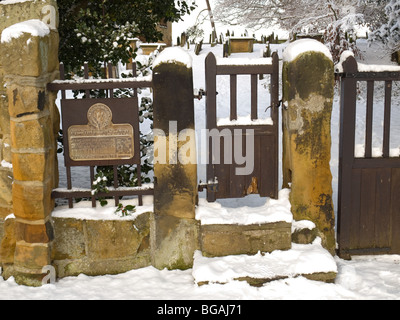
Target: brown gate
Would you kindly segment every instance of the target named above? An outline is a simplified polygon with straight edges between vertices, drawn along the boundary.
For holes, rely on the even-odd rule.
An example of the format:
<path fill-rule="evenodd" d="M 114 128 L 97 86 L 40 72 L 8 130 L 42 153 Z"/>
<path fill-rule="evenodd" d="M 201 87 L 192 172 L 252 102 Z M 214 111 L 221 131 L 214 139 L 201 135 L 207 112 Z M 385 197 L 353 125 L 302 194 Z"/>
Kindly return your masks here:
<path fill-rule="evenodd" d="M 390 157 L 391 125 L 392 103 L 392 90 L 394 81 L 400 81 L 400 72 L 358 72 L 358 66 L 354 57 L 350 57 L 343 63 L 344 71 L 341 75 L 341 114 L 339 180 L 338 234 L 339 254 L 343 257 L 361 254 L 400 254 L 400 157 Z M 372 146 L 374 108 L 374 89 L 378 81 L 383 82 L 385 87 L 384 102 L 384 110 L 374 110 L 384 113 L 383 147 L 382 154 L 379 158 L 373 157 Z M 365 157 L 355 156 L 356 120 L 356 111 L 358 86 L 358 82 L 366 82 L 367 89 L 365 147 Z"/>
<path fill-rule="evenodd" d="M 216 183 L 218 188 L 207 188 L 207 199 L 211 202 L 217 199 L 240 198 L 250 194 L 259 194 L 264 197 L 278 198 L 278 164 L 279 112 L 278 108 L 279 102 L 279 59 L 277 53 L 273 54 L 272 59 L 266 59 L 234 65 L 234 59 L 223 59 L 224 63 L 219 63 L 211 52 L 206 59 L 206 125 L 210 135 L 208 149 L 209 153 L 207 169 L 207 176 L 208 184 Z M 238 83 L 237 81 L 238 75 L 251 75 L 251 123 L 243 125 L 239 123 L 218 124 L 217 115 L 217 77 L 221 75 L 230 75 L 230 121 L 233 122 L 238 119 L 237 104 Z M 260 124 L 258 112 L 258 78 L 269 74 L 271 78 L 270 92 L 271 96 L 271 124 Z M 245 152 L 248 157 L 252 156 L 253 166 L 249 171 L 244 168 L 248 163 L 244 164 L 235 160 L 237 155 L 245 156 Z"/>

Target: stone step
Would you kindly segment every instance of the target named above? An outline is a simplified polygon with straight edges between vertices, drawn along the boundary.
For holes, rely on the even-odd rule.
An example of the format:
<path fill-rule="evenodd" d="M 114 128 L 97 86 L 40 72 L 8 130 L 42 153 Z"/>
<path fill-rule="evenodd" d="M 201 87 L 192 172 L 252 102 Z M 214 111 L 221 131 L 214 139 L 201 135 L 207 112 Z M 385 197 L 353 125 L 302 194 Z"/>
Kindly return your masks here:
<path fill-rule="evenodd" d="M 246 281 L 253 286 L 260 286 L 271 281 L 302 276 L 311 280 L 322 281 L 331 283 L 335 280 L 337 273 L 337 266 L 335 261 L 331 254 L 322 247 L 320 238 L 319 237 L 311 244 L 304 245 L 292 243 L 292 249 L 284 251 L 278 250 L 271 253 L 262 253 L 260 252 L 255 255 L 240 255 L 220 257 L 205 257 L 201 251 L 196 251 L 194 261 L 193 274 L 196 284 L 201 285 L 205 285 L 213 283 L 225 284 L 234 281 Z"/>
<path fill-rule="evenodd" d="M 257 225 L 201 225 L 200 230 L 200 235 L 201 249 L 204 256 L 211 257 L 218 257 L 244 254 L 253 255 L 260 251 L 263 252 L 272 252 L 276 250 L 290 250 L 292 242 L 291 240 L 292 224 L 285 222 L 276 222 Z"/>
<path fill-rule="evenodd" d="M 254 255 L 258 252 L 272 252 L 276 250 L 290 250 L 292 241 L 292 228 L 293 216 L 290 210 L 289 194 L 290 190 L 287 189 L 280 191 L 278 200 L 270 199 L 265 200 L 259 205 L 255 207 L 233 205 L 233 209 L 220 203 L 209 203 L 204 199 L 200 199 L 199 204 L 196 210 L 196 218 L 200 224 L 200 238 L 201 250 L 204 256 L 211 257 L 218 257 L 243 254 Z M 260 201 L 257 197 L 255 200 Z"/>

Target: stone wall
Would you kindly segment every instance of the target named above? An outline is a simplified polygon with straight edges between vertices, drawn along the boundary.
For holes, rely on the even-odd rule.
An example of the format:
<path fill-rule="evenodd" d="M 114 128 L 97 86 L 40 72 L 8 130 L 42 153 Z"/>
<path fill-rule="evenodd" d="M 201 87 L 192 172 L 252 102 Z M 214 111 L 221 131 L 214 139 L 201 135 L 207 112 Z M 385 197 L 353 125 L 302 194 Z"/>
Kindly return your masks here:
<path fill-rule="evenodd" d="M 134 220 L 113 220 L 111 221 L 83 220 L 68 218 L 53 218 L 54 231 L 55 237 L 51 254 L 53 265 L 56 269 L 57 277 L 62 278 L 72 276 L 77 276 L 82 273 L 91 276 L 95 276 L 107 274 L 117 274 L 126 272 L 135 269 L 146 267 L 151 265 L 150 241 L 150 227 L 151 213 L 146 213 L 141 215 Z"/>
<path fill-rule="evenodd" d="M 5 223 L 5 235 L 11 235 L 13 230 L 7 230 L 8 225 L 15 230 L 15 251 L 13 256 L 9 251 L 7 263 L 3 263 L 3 270 L 13 262 L 14 275 L 18 283 L 32 285 L 40 285 L 43 277 L 42 268 L 50 264 L 50 250 L 53 234 L 50 218 L 55 203 L 51 200 L 51 190 L 58 185 L 58 168 L 56 154 L 56 140 L 60 120 L 58 110 L 55 104 L 56 93 L 47 92 L 46 85 L 59 77 L 58 47 L 59 37 L 57 29 L 58 17 L 56 1 L 33 0 L 22 2 L 10 2 L 0 3 L 0 14 L 3 18 L 0 25 L 0 30 L 2 37 L 0 45 L 0 86 L 1 90 L 0 111 L 1 162 L 0 179 L 0 218 L 4 219 L 7 214 L 14 213 L 15 217 L 14 227 L 11 223 Z"/>

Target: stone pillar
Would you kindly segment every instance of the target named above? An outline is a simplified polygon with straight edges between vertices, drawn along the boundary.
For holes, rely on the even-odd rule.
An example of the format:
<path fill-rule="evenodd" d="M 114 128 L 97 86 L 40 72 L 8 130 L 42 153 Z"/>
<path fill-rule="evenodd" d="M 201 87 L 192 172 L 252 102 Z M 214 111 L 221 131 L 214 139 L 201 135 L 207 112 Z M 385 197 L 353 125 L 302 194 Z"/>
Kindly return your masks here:
<path fill-rule="evenodd" d="M 283 157 L 284 187 L 292 186 L 290 198 L 294 220 L 312 220 L 316 225 L 323 242 L 324 247 L 335 255 L 335 221 L 332 197 L 332 176 L 330 168 L 331 152 L 331 120 L 334 92 L 334 66 L 330 52 L 324 45 L 315 40 L 298 40 L 288 46 L 284 53 L 283 80 L 284 109 L 283 114 Z"/>
<path fill-rule="evenodd" d="M 48 83 L 59 77 L 58 49 L 59 37 L 56 29 L 50 29 L 49 25 L 37 19 L 24 22 L 11 26 L 3 31 L 0 52 L 7 87 L 8 109 L 10 120 L 11 152 L 11 158 L 14 180 L 12 187 L 12 193 L 13 211 L 16 218 L 15 231 L 16 243 L 14 260 L 15 278 L 18 283 L 31 286 L 40 286 L 43 277 L 42 268 L 51 264 L 50 257 L 50 247 L 53 236 L 50 216 L 54 206 L 54 202 L 51 198 L 52 189 L 58 186 L 57 151 L 56 136 L 59 129 L 59 114 L 55 103 L 56 93 L 47 92 L 46 87 Z"/>
<path fill-rule="evenodd" d="M 153 266 L 160 269 L 187 269 L 193 267 L 193 258 L 195 250 L 199 249 L 199 230 L 198 223 L 195 219 L 195 207 L 198 197 L 196 151 L 194 112 L 193 81 L 191 62 L 191 58 L 183 49 L 177 47 L 164 50 L 156 60 L 153 66 L 154 100 L 154 116 L 155 162 L 154 171 L 156 176 L 154 195 L 154 219 L 152 223 L 152 237 Z"/>

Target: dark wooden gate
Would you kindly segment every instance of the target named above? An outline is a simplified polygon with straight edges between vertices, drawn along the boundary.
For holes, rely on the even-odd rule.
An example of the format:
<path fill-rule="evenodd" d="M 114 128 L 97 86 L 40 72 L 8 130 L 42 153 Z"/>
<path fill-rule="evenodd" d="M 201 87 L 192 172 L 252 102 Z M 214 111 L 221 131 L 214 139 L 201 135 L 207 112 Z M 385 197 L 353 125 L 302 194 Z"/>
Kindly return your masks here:
<path fill-rule="evenodd" d="M 392 92 L 394 81 L 400 81 L 400 72 L 359 72 L 357 63 L 354 57 L 350 57 L 343 63 L 344 71 L 341 75 L 341 114 L 339 180 L 338 227 L 337 231 L 340 256 L 345 257 L 362 254 L 400 254 L 400 157 L 390 157 L 391 126 Z M 384 117 L 383 144 L 382 157 L 373 158 L 372 147 L 374 104 L 374 90 L 377 81 L 383 82 L 385 87 L 384 104 Z M 366 123 L 365 144 L 365 156 L 361 158 L 355 156 L 357 88 L 358 83 L 363 81 L 367 83 Z"/>
<path fill-rule="evenodd" d="M 250 62 L 245 65 L 228 64 L 231 59 L 223 59 L 224 63 L 219 64 L 211 52 L 206 59 L 206 126 L 209 131 L 220 132 L 219 151 L 209 138 L 209 162 L 207 166 L 207 175 L 208 183 L 217 182 L 218 188 L 208 188 L 207 199 L 211 202 L 217 199 L 240 198 L 250 194 L 259 194 L 264 197 L 278 198 L 278 164 L 279 112 L 278 108 L 279 100 L 279 59 L 277 53 L 274 53 L 272 59 L 264 59 L 264 61 Z M 251 81 L 251 110 L 249 110 L 253 123 L 244 125 L 218 125 L 217 116 L 217 77 L 221 75 L 230 75 L 230 121 L 238 120 L 237 105 L 238 84 L 237 79 L 239 75 L 250 75 Z M 254 134 L 254 170 L 248 175 L 238 175 L 236 169 L 244 166 L 234 162 L 230 164 L 225 157 L 228 153 L 234 160 L 235 148 L 232 142 L 239 134 L 242 141 L 242 152 L 246 152 L 246 138 L 247 134 Z M 272 124 L 257 125 L 255 121 L 259 119 L 258 110 L 258 78 L 265 75 L 270 75 L 271 79 L 270 91 L 271 95 L 271 116 Z M 221 156 L 216 161 L 216 152 Z M 228 135 L 230 139 L 224 139 Z M 232 145 L 230 150 L 228 144 Z"/>

